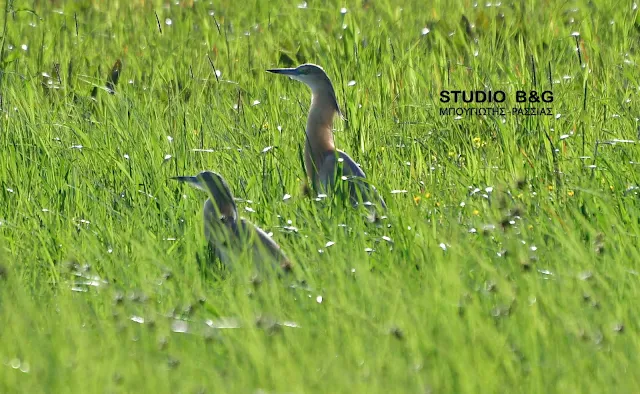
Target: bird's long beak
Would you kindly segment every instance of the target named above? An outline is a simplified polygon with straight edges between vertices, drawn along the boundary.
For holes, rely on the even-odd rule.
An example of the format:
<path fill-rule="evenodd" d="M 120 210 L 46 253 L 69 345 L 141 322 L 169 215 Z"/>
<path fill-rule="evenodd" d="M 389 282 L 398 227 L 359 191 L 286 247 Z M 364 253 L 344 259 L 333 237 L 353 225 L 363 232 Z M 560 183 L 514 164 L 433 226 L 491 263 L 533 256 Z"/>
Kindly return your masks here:
<path fill-rule="evenodd" d="M 197 177 L 193 176 L 179 176 L 175 177 L 170 178 L 172 179 L 187 183 L 192 186 L 204 191 L 207 191 L 203 184 Z"/>
<path fill-rule="evenodd" d="M 268 69 L 265 71 L 273 73 L 286 75 L 292 77 L 290 76 L 295 76 L 299 75 L 299 74 L 296 68 L 278 68 L 274 69 Z"/>

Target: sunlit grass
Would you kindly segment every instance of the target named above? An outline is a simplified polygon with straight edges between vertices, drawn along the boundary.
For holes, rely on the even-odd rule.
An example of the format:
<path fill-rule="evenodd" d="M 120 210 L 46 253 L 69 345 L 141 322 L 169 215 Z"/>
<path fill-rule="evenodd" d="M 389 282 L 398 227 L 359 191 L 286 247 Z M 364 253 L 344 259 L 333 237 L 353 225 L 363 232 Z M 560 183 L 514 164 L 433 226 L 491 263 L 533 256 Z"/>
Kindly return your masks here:
<path fill-rule="evenodd" d="M 636 392 L 638 388 L 638 329 L 640 200 L 638 8 L 632 4 L 604 1 L 499 3 L 496 7 L 468 2 L 298 2 L 34 2 L 8 1 L 2 20 L 0 147 L 0 392 L 458 392 Z M 336 145 L 358 161 L 389 204 L 388 217 L 377 226 L 365 223 L 360 212 L 302 195 L 304 173 L 300 158 L 310 91 L 302 85 L 264 72 L 268 68 L 305 62 L 319 63 L 332 78 L 344 119 L 335 121 Z M 232 274 L 211 262 L 202 230 L 203 194 L 169 179 L 177 175 L 193 175 L 205 169 L 220 172 L 232 187 L 241 214 L 271 233 L 295 264 L 295 273 L 285 281 L 256 281 L 244 263 Z M 553 116 L 440 116 L 442 90 L 505 90 L 510 111 L 515 90 L 553 90 Z M 119 58 L 123 64 L 115 80 L 111 69 Z"/>

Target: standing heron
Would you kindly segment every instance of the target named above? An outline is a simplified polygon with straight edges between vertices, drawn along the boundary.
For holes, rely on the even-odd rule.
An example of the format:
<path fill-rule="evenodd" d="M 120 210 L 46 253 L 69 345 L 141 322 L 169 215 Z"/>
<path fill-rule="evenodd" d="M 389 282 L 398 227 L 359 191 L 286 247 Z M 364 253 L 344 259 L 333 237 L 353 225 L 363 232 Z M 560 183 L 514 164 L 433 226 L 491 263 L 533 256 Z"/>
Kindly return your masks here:
<path fill-rule="evenodd" d="M 203 210 L 204 222 L 204 234 L 217 256 L 230 269 L 232 265 L 232 256 L 241 253 L 247 246 L 252 249 L 254 262 L 259 269 L 264 268 L 265 263 L 271 263 L 274 268 L 277 264 L 285 271 L 290 271 L 291 263 L 282 251 L 279 245 L 261 229 L 244 218 L 238 216 L 237 208 L 228 184 L 220 174 L 209 171 L 204 171 L 195 176 L 181 176 L 171 178 L 186 183 L 206 192 L 210 197 L 205 201 Z"/>
<path fill-rule="evenodd" d="M 373 206 L 372 199 L 377 199 L 381 206 L 386 210 L 386 205 L 382 197 L 378 195 L 375 187 L 362 180 L 367 177 L 363 171 L 348 154 L 335 148 L 333 133 L 333 117 L 340 112 L 332 82 L 322 68 L 314 64 L 304 64 L 294 68 L 279 68 L 266 70 L 269 72 L 288 76 L 292 79 L 302 82 L 310 88 L 312 93 L 311 103 L 306 126 L 306 137 L 304 153 L 305 168 L 314 190 L 326 193 L 334 188 L 337 172 L 341 179 L 349 180 L 349 193 L 351 201 L 355 205 L 359 202 L 358 195 L 366 205 Z"/>

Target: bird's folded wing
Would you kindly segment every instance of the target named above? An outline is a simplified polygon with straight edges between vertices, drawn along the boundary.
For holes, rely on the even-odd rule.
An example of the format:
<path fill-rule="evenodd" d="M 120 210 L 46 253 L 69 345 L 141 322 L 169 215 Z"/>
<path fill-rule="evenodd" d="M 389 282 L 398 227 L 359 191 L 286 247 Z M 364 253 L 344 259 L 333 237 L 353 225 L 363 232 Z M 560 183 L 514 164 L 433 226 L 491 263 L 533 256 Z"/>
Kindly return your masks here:
<path fill-rule="evenodd" d="M 337 150 L 337 154 L 338 158 L 344 160 L 342 161 L 343 171 L 343 175 L 348 176 L 355 176 L 363 178 L 367 178 L 364 172 L 348 154 L 341 150 Z M 335 162 L 336 156 L 332 154 L 331 156 Z"/>
<path fill-rule="evenodd" d="M 349 176 L 366 179 L 366 176 L 364 172 L 348 154 L 340 150 L 336 150 L 336 153 L 331 152 L 326 154 L 320 172 L 320 178 L 324 185 L 334 181 L 335 174 L 335 170 L 337 163 L 337 159 L 342 159 L 342 176 Z M 380 201 L 382 207 L 386 209 L 386 204 L 374 186 L 365 181 L 355 183 L 357 183 L 363 198 L 367 200 L 374 197 L 368 193 L 372 192 Z M 356 185 L 352 183 L 352 198 L 354 197 Z"/>
<path fill-rule="evenodd" d="M 256 247 L 265 251 L 278 261 L 284 261 L 286 258 L 279 245 L 263 230 L 244 218 L 240 218 L 239 225 L 239 231 L 243 232 L 244 236 L 252 237 Z"/>

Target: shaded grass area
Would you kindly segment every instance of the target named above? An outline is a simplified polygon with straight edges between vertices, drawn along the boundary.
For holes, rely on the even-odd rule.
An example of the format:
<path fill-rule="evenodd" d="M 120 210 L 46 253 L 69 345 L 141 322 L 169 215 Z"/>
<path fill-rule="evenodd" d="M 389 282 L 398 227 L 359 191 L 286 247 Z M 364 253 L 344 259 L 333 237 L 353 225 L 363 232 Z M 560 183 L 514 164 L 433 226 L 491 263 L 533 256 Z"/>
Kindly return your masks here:
<path fill-rule="evenodd" d="M 334 392 L 637 392 L 639 243 L 638 54 L 640 23 L 636 6 L 614 2 L 518 2 L 487 6 L 470 2 L 277 2 L 265 3 L 9 2 L 3 17 L 0 93 L 0 316 L 0 387 L 2 392 Z M 320 64 L 333 80 L 345 119 L 336 121 L 336 145 L 359 162 L 390 208 L 380 226 L 366 225 L 359 212 L 342 208 L 337 202 L 306 199 L 300 190 L 305 175 L 299 159 L 310 92 L 303 85 L 265 73 L 267 68 L 308 62 Z M 229 274 L 210 258 L 202 232 L 202 194 L 168 179 L 175 175 L 193 175 L 205 168 L 222 173 L 232 187 L 241 214 L 271 233 L 295 264 L 295 273 L 285 281 L 253 281 L 240 255 L 238 272 Z M 443 90 L 505 90 L 507 111 L 516 106 L 515 90 L 553 90 L 553 99 L 553 116 L 443 116 L 440 108 L 468 106 L 439 103 L 439 92 Z"/>

